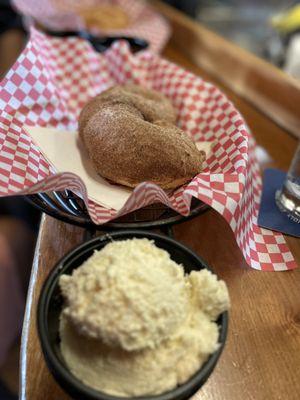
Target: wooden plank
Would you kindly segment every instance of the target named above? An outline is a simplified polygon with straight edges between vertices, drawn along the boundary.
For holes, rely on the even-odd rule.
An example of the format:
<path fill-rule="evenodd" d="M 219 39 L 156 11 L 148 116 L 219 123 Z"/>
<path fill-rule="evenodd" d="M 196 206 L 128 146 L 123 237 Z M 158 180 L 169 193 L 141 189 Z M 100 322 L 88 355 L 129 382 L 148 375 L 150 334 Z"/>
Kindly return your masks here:
<path fill-rule="evenodd" d="M 203 400 L 280 400 L 298 400 L 300 389 L 300 383 L 298 371 L 298 357 L 300 345 L 300 326 L 299 322 L 300 308 L 299 286 L 300 270 L 278 273 L 265 273 L 252 270 L 247 266 L 235 241 L 233 234 L 225 220 L 214 211 L 210 211 L 175 228 L 175 238 L 188 245 L 201 255 L 228 284 L 232 302 L 228 340 L 223 354 L 214 372 L 205 385 L 194 397 Z M 60 257 L 74 245 L 82 241 L 83 233 L 81 229 L 44 217 L 41 228 L 31 280 L 22 341 L 22 359 L 21 400 L 70 400 L 70 397 L 59 388 L 48 371 L 42 356 L 36 330 L 36 303 L 44 280 Z M 252 130 L 260 147 L 260 166 L 276 166 L 284 169 L 288 168 L 297 140 L 225 86 L 221 87 L 242 113 Z M 208 80 L 214 79 L 194 64 L 171 44 L 167 48 L 164 54 L 168 59 L 177 63 Z M 295 257 L 300 265 L 300 240 L 289 238 L 288 242 Z"/>
<path fill-rule="evenodd" d="M 300 115 L 299 111 L 300 97 L 300 82 L 280 70 L 274 66 L 221 37 L 185 15 L 171 7 L 158 1 L 152 0 L 153 5 L 170 21 L 173 31 L 171 43 L 195 64 L 200 67 L 226 86 L 251 103 L 275 122 L 300 139 Z"/>
<path fill-rule="evenodd" d="M 300 344 L 299 325 L 300 298 L 299 289 L 300 270 L 287 273 L 262 273 L 248 268 L 236 244 L 231 231 L 224 219 L 215 212 L 211 211 L 175 228 L 175 237 L 192 248 L 205 259 L 228 284 L 232 303 L 228 340 L 224 352 L 216 369 L 204 387 L 194 397 L 203 400 L 257 400 L 274 399 L 297 400 L 300 389 L 300 382 L 297 378 L 298 354 Z M 35 265 L 31 283 L 33 303 L 31 303 L 31 317 L 25 320 L 24 328 L 29 325 L 29 334 L 27 344 L 23 335 L 22 383 L 21 400 L 54 400 L 70 400 L 69 396 L 62 391 L 54 381 L 45 364 L 40 348 L 35 325 L 36 311 L 36 301 L 40 292 L 42 283 L 59 257 L 54 251 L 50 251 L 52 239 L 61 235 L 59 223 L 49 223 L 50 218 L 46 217 L 42 225 L 39 247 L 47 257 Z M 293 239 L 293 251 L 299 263 L 300 259 L 299 240 Z M 69 251 L 63 242 L 59 247 L 59 254 Z M 74 226 L 74 236 L 78 234 Z M 24 358 L 27 368 L 24 370 Z"/>

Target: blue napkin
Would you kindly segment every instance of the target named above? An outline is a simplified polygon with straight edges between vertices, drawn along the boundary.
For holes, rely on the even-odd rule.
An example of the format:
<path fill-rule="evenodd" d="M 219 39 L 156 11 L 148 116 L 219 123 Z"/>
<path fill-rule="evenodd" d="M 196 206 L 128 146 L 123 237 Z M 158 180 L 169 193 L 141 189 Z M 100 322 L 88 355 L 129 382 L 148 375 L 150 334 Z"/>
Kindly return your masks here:
<path fill-rule="evenodd" d="M 258 220 L 258 225 L 264 228 L 274 230 L 291 236 L 300 237 L 300 224 L 291 220 L 287 215 L 279 210 L 276 204 L 275 199 L 275 192 L 282 187 L 286 174 L 286 173 L 280 170 L 274 169 L 267 169 L 264 171 L 263 182 L 263 189 L 259 213 Z"/>

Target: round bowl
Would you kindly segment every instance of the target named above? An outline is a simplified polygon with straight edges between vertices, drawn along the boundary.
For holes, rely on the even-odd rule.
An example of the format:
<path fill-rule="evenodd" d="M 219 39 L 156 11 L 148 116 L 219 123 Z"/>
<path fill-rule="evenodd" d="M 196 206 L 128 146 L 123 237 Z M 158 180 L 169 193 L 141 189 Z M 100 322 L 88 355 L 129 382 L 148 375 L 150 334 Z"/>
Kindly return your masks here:
<path fill-rule="evenodd" d="M 60 349 L 59 324 L 59 317 L 63 304 L 63 299 L 58 284 L 58 280 L 62 274 L 69 274 L 93 254 L 94 250 L 99 250 L 111 241 L 139 238 L 147 238 L 154 241 L 155 245 L 167 251 L 175 262 L 182 264 L 187 273 L 193 270 L 199 270 L 205 268 L 211 270 L 203 260 L 191 250 L 173 239 L 163 235 L 139 230 L 121 231 L 103 235 L 82 244 L 70 252 L 58 262 L 48 277 L 43 287 L 39 300 L 37 318 L 39 336 L 43 353 L 48 367 L 54 377 L 61 387 L 76 400 L 117 400 L 124 397 L 112 396 L 88 387 L 75 377 L 69 370 L 63 359 Z M 219 326 L 219 340 L 220 346 L 218 350 L 212 354 L 202 367 L 185 383 L 172 390 L 159 395 L 139 397 L 134 397 L 135 400 L 185 400 L 192 396 L 206 381 L 213 371 L 222 351 L 226 340 L 228 321 L 228 315 L 225 311 L 219 318 L 217 322 Z"/>

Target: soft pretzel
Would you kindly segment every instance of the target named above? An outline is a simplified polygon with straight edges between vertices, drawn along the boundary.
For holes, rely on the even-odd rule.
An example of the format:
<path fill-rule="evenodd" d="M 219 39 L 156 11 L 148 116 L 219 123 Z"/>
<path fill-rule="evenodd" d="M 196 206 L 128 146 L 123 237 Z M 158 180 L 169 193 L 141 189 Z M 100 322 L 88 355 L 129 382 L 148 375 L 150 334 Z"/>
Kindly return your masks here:
<path fill-rule="evenodd" d="M 114 29 L 123 29 L 127 27 L 130 23 L 130 19 L 129 17 L 122 8 L 116 5 L 105 5 L 97 4 L 97 7 L 90 7 L 85 9 L 81 9 L 79 13 L 83 18 L 85 22 L 86 28 L 92 28 L 97 27 L 97 28 L 109 30 Z"/>
<path fill-rule="evenodd" d="M 89 155 L 98 174 L 112 181 L 126 186 L 133 187 L 144 181 L 150 181 L 156 183 L 164 189 L 172 189 L 184 184 L 200 172 L 205 156 L 204 152 L 199 152 L 193 141 L 180 129 L 175 125 L 176 119 L 176 114 L 169 100 L 160 93 L 134 85 L 127 85 L 123 86 L 116 86 L 100 94 L 86 104 L 79 117 L 79 134 L 85 145 Z"/>

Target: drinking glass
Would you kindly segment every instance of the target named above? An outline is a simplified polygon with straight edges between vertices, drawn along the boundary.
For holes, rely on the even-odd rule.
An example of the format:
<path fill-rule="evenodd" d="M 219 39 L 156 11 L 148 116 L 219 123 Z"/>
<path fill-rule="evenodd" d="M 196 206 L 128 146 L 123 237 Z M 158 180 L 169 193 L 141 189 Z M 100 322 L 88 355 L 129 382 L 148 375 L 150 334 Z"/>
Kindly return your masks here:
<path fill-rule="evenodd" d="M 275 196 L 277 205 L 280 209 L 282 211 L 287 214 L 289 218 L 295 222 L 300 223 L 300 141 L 294 156 L 282 187 L 281 189 L 277 191 Z"/>

